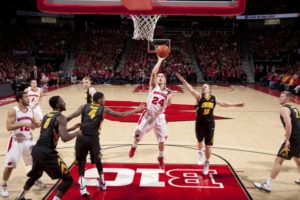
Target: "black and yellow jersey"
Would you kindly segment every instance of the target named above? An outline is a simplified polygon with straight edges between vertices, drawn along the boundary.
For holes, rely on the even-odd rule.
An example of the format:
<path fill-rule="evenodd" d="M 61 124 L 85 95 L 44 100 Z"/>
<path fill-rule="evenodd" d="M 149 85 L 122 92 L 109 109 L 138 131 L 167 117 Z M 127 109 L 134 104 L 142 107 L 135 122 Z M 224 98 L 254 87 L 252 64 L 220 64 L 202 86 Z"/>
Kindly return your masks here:
<path fill-rule="evenodd" d="M 37 142 L 37 145 L 45 147 L 47 147 L 54 150 L 56 147 L 59 139 L 59 135 L 58 128 L 57 117 L 62 114 L 59 112 L 54 111 L 45 115 L 43 118 L 40 131 L 40 136 Z"/>
<path fill-rule="evenodd" d="M 86 104 L 83 109 L 82 112 L 82 117 L 81 121 L 82 125 L 81 129 L 83 135 L 99 135 L 99 131 L 103 118 L 104 107 L 98 104 L 94 104 L 92 103 L 90 104 Z"/>
<path fill-rule="evenodd" d="M 213 112 L 216 104 L 216 100 L 215 96 L 211 95 L 207 96 L 203 96 L 205 95 L 203 94 L 200 100 L 196 106 L 196 121 L 204 121 L 208 122 L 210 121 L 214 121 L 214 117 Z"/>
<path fill-rule="evenodd" d="M 298 109 L 292 105 L 288 104 L 287 104 L 283 106 L 287 108 L 290 110 L 291 114 L 290 116 L 291 118 L 292 129 L 290 139 L 300 140 L 300 114 Z M 283 125 L 285 128 L 285 123 L 283 118 L 280 114 L 280 118 Z"/>

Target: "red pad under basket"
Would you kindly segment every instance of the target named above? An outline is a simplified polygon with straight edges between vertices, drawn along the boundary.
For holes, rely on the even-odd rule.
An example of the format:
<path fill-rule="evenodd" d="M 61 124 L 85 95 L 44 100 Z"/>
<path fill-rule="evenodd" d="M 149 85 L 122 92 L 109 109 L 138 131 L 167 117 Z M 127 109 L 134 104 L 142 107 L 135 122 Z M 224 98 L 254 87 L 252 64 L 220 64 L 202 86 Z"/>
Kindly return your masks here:
<path fill-rule="evenodd" d="M 152 5 L 152 1 L 150 0 L 140 0 L 136 1 L 130 0 L 122 0 L 123 5 L 129 10 L 131 11 L 142 10 L 152 10 L 153 6 Z"/>

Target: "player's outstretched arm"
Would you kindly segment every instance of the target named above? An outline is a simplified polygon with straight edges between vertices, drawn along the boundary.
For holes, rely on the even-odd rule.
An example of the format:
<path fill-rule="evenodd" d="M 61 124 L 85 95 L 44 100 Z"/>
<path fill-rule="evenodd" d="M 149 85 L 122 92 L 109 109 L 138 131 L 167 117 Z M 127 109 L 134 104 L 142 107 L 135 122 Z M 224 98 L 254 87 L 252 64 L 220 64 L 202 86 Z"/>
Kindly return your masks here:
<path fill-rule="evenodd" d="M 216 103 L 220 106 L 225 107 L 243 107 L 244 105 L 245 104 L 241 102 L 237 103 L 224 102 L 217 100 L 216 99 Z"/>
<path fill-rule="evenodd" d="M 105 107 L 104 108 L 104 113 L 107 114 L 117 117 L 125 117 L 132 114 L 136 113 L 144 109 L 145 108 L 145 104 L 143 103 L 141 104 L 136 108 L 128 111 L 122 112 L 115 111 L 109 108 Z"/>
<path fill-rule="evenodd" d="M 65 116 L 61 115 L 57 117 L 58 127 L 58 131 L 62 141 L 65 142 L 69 141 L 78 136 L 79 135 L 81 135 L 81 131 L 79 130 L 75 132 L 71 133 L 68 132 L 67 127 L 67 121 Z"/>
<path fill-rule="evenodd" d="M 285 107 L 282 107 L 280 110 L 280 114 L 283 118 L 285 125 L 285 146 L 288 148 L 290 148 L 290 140 L 289 142 L 290 138 L 292 129 L 291 117 L 290 116 L 291 114 L 289 109 Z"/>
<path fill-rule="evenodd" d="M 82 112 L 85 105 L 84 104 L 82 105 L 74 112 L 66 117 L 67 121 L 68 122 L 74 118 L 79 116 Z"/>
<path fill-rule="evenodd" d="M 184 86 L 192 95 L 197 101 L 199 101 L 201 97 L 201 94 L 194 89 L 178 72 L 176 72 L 176 75 L 178 79 L 182 82 Z"/>
<path fill-rule="evenodd" d="M 150 91 L 154 88 L 156 84 L 156 80 L 157 74 L 160 68 L 162 61 L 166 58 L 162 58 L 158 57 L 158 60 L 156 64 L 152 70 L 150 79 L 149 84 L 149 91 Z"/>

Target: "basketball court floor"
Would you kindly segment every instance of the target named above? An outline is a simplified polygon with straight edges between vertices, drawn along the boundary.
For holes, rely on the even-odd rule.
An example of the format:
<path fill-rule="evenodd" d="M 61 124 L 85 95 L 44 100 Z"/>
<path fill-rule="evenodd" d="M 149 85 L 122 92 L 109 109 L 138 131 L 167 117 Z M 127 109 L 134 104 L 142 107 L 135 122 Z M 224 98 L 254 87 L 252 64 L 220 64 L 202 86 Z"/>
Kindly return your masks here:
<path fill-rule="evenodd" d="M 202 167 L 196 165 L 197 159 L 196 140 L 194 130 L 194 113 L 193 109 L 194 99 L 182 86 L 171 86 L 172 90 L 177 91 L 173 99 L 173 103 L 166 111 L 167 115 L 169 135 L 165 152 L 166 171 L 162 172 L 158 170 L 157 156 L 158 150 L 156 139 L 152 131 L 147 134 L 140 144 L 134 157 L 129 159 L 128 154 L 132 140 L 132 135 L 138 119 L 138 115 L 120 119 L 107 116 L 102 125 L 100 140 L 101 141 L 105 175 L 108 182 L 108 187 L 106 192 L 97 191 L 94 185 L 95 181 L 95 171 L 92 165 L 87 165 L 86 172 L 89 184 L 88 188 L 93 199 L 246 199 L 253 199 L 257 200 L 264 199 L 300 199 L 300 186 L 294 184 L 294 180 L 300 177 L 295 165 L 292 161 L 285 162 L 281 172 L 273 185 L 273 191 L 269 193 L 258 191 L 252 185 L 252 181 L 264 181 L 269 175 L 276 154 L 283 141 L 284 130 L 279 119 L 279 108 L 278 97 L 267 94 L 245 86 L 218 86 L 212 85 L 213 94 L 220 100 L 231 102 L 244 102 L 245 106 L 241 108 L 223 108 L 217 106 L 215 110 L 216 124 L 213 152 L 211 162 L 210 175 L 205 177 L 201 173 Z M 97 89 L 105 94 L 107 106 L 117 110 L 125 110 L 146 101 L 147 87 L 136 85 L 113 86 L 109 85 L 98 85 Z M 45 93 L 41 105 L 44 114 L 50 111 L 48 100 L 52 95 L 60 95 L 67 102 L 67 110 L 63 113 L 67 115 L 74 111 L 77 107 L 85 102 L 85 92 L 80 85 L 73 85 Z M 78 189 L 76 170 L 76 166 L 71 166 L 74 159 L 74 140 L 66 143 L 59 141 L 58 150 L 62 158 L 71 168 L 71 172 L 74 177 L 75 182 L 69 192 L 64 199 L 81 199 Z M 8 199 L 15 199 L 27 179 L 24 165 L 22 160 L 8 182 L 8 187 L 10 195 Z M 6 129 L 6 116 L 9 109 L 17 103 L 13 102 L 0 107 L 1 118 L 0 123 L 1 132 L 0 137 L 0 163 L 4 163 L 4 157 L 7 147 L 9 135 Z M 51 190 L 57 181 L 51 181 L 45 173 L 41 179 L 47 183 L 47 190 L 41 190 L 34 186 L 26 198 L 35 199 L 51 198 Z M 36 129 L 33 136 L 37 139 L 40 131 Z M 69 126 L 79 121 L 80 117 L 70 122 Z M 3 164 L 1 164 L 0 170 L 2 176 Z M 200 85 L 195 88 L 200 90 Z"/>

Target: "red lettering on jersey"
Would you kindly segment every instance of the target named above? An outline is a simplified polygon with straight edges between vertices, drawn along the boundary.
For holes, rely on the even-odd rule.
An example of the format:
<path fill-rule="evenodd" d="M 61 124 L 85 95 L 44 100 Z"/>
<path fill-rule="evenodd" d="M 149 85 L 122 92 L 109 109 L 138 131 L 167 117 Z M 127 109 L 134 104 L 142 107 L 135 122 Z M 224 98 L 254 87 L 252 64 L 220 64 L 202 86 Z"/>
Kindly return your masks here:
<path fill-rule="evenodd" d="M 26 120 L 32 120 L 32 118 L 30 117 L 24 116 L 26 117 L 23 117 L 17 118 L 17 121 Z"/>
<path fill-rule="evenodd" d="M 167 98 L 167 95 L 165 93 L 157 91 L 154 91 L 154 94 L 157 94 L 163 96 L 165 98 Z"/>

